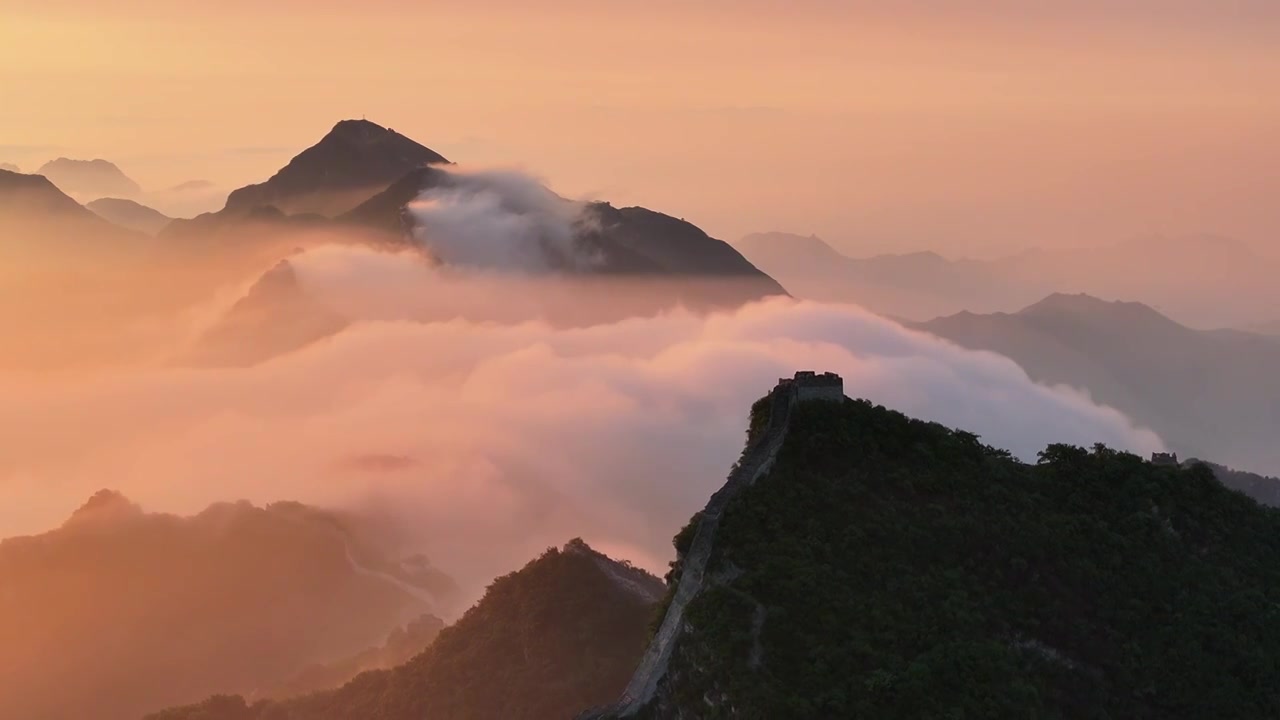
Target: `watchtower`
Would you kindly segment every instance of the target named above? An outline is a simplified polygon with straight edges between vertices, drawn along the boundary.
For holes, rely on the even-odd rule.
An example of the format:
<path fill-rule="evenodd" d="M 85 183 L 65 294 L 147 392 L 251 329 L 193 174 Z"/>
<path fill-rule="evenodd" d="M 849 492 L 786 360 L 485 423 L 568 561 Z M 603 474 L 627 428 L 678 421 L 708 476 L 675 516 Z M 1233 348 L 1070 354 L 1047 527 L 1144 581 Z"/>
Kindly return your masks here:
<path fill-rule="evenodd" d="M 843 388 L 843 380 L 839 375 L 829 372 L 819 374 L 813 371 L 797 371 L 793 378 L 783 378 L 779 379 L 778 387 L 791 391 L 796 402 L 801 402 L 811 400 L 820 400 L 842 402 L 845 398 Z"/>

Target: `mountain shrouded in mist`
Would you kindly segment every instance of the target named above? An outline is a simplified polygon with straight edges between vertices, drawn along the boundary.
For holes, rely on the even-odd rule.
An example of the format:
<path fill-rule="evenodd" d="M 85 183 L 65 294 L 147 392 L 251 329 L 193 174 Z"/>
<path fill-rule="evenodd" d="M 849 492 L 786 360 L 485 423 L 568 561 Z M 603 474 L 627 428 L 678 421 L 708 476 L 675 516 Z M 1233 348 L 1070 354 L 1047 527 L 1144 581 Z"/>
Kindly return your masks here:
<path fill-rule="evenodd" d="M 510 720 L 565 720 L 582 709 L 606 702 L 620 692 L 644 648 L 651 614 L 665 590 L 660 579 L 602 555 L 577 539 L 559 549 L 553 548 L 518 571 L 496 579 L 481 600 L 450 627 L 444 628 L 422 654 L 391 670 L 364 673 L 341 688 L 283 701 L 248 702 L 240 697 L 214 697 L 196 705 L 156 713 L 147 720 L 420 720 L 465 720 L 487 718 Z"/>
<path fill-rule="evenodd" d="M 1208 467 L 1165 467 L 1103 447 L 1048 446 L 1036 464 L 1025 464 L 981 443 L 975 435 L 923 422 L 863 401 L 777 403 L 773 397 L 753 407 L 749 448 L 739 468 L 764 468 L 757 480 L 722 489 L 674 540 L 679 558 L 670 576 L 675 584 L 662 626 L 621 703 L 583 718 L 770 718 L 1072 717 L 1259 718 L 1280 714 L 1280 697 L 1271 684 L 1280 650 L 1280 564 L 1280 514 L 1220 485 Z"/>
<path fill-rule="evenodd" d="M 141 187 L 121 171 L 115 164 L 102 159 L 84 160 L 58 158 L 44 164 L 36 173 L 45 176 L 60 189 L 69 194 L 92 197 L 127 197 L 139 195 Z"/>
<path fill-rule="evenodd" d="M 15 173 L 20 173 L 21 171 L 19 167 L 13 164 L 0 162 L 0 170 Z"/>
<path fill-rule="evenodd" d="M 153 209 L 132 200 L 117 198 L 101 198 L 85 204 L 85 207 L 112 223 L 122 227 L 152 235 L 156 234 L 171 222 L 171 218 Z"/>
<path fill-rule="evenodd" d="M 1280 305 L 1280 259 L 1259 252 L 1245 243 L 1211 235 L 1147 236 L 1113 244 L 1065 249 L 1033 249 L 993 259 L 950 259 L 931 251 L 858 257 L 845 256 L 817 237 L 774 232 L 748 235 L 736 243 L 747 258 L 784 284 L 795 296 L 825 301 L 852 302 L 887 316 L 918 322 L 964 310 L 981 313 L 1014 311 L 1052 293 L 1080 293 L 1139 300 L 1193 327 L 1246 327 L 1273 320 Z"/>
<path fill-rule="evenodd" d="M 81 221 L 91 225 L 104 226 L 105 222 L 67 195 L 45 176 L 35 174 L 29 175 L 0 169 L 0 224 L 13 224 L 34 225 L 72 221 Z"/>
<path fill-rule="evenodd" d="M 315 297 L 300 287 L 296 271 L 289 259 L 280 261 L 253 284 L 246 294 L 196 340 L 195 344 L 178 358 L 178 362 L 197 366 L 234 366 L 251 365 L 298 349 L 337 333 L 349 325 L 349 321 L 324 305 L 323 300 Z"/>
<path fill-rule="evenodd" d="M 747 258 L 775 278 L 799 297 L 830 302 L 853 302 L 875 312 L 892 317 L 924 319 L 966 308 L 1001 308 L 1009 303 L 1030 302 L 1038 294 L 979 262 L 966 260 L 952 261 L 932 252 L 923 252 L 855 258 L 842 254 L 818 237 L 773 232 L 750 234 L 736 244 Z"/>
<path fill-rule="evenodd" d="M 44 534 L 0 540 L 0 705 L 6 718 L 133 720 L 146 711 L 223 692 L 249 692 L 289 680 L 314 663 L 331 661 L 380 644 L 403 623 L 452 599 L 453 581 L 426 565 L 403 565 L 388 553 L 367 520 L 284 502 L 260 508 L 244 503 L 215 505 L 191 518 L 147 513 L 118 493 L 104 490 L 94 495 L 60 527 Z"/>
<path fill-rule="evenodd" d="M 223 211 L 169 224 L 162 235 L 175 240 L 208 237 L 234 241 L 268 232 L 279 234 L 320 229 L 355 233 L 371 244 L 425 252 L 444 265 L 462 265 L 484 270 L 678 278 L 681 287 L 659 299 L 659 306 L 734 306 L 748 300 L 785 293 L 782 287 L 747 261 L 727 243 L 710 237 L 692 224 L 642 208 L 614 208 L 606 203 L 581 203 L 562 198 L 531 177 L 512 171 L 461 171 L 424 146 L 367 120 L 346 120 L 265 182 L 232 192 Z"/>
<path fill-rule="evenodd" d="M 1141 303 L 1104 301 L 1087 295 L 1053 295 L 1016 313 L 983 315 L 963 313 L 913 325 L 965 347 L 996 352 L 1015 360 L 1036 382 L 1069 385 L 1087 391 L 1092 397 L 1118 409 L 1159 432 L 1171 448 L 1186 456 L 1203 457 L 1241 468 L 1275 474 L 1280 468 L 1280 450 L 1274 441 L 1280 434 L 1280 384 L 1276 380 L 1276 369 L 1280 367 L 1280 338 L 1232 330 L 1198 331 L 1182 326 Z"/>

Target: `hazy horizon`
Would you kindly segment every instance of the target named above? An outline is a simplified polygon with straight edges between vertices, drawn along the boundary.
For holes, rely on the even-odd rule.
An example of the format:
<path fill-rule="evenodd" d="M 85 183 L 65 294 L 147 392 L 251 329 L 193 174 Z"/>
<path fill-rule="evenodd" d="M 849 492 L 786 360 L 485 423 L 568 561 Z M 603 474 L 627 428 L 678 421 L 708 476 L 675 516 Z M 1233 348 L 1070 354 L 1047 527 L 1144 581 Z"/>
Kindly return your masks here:
<path fill-rule="evenodd" d="M 429 9 L 385 0 L 350 6 L 274 4 L 270 9 L 241 1 L 196 8 L 144 0 L 113 3 L 110 14 L 88 0 L 20 1 L 8 5 L 0 32 L 0 81 L 8 101 L 0 114 L 0 162 L 16 163 L 29 173 L 53 157 L 106 158 L 151 191 L 200 178 L 227 190 L 264 179 L 341 119 L 367 117 L 471 166 L 514 166 L 537 172 L 560 194 L 661 208 L 730 241 L 755 230 L 815 233 L 851 254 L 932 249 L 953 256 L 989 256 L 1033 246 L 1091 246 L 1148 234 L 1220 233 L 1265 249 L 1275 244 L 1280 222 L 1268 199 L 1280 195 L 1280 95 L 1280 10 L 1271 3 L 1145 2 L 1032 8 L 996 0 L 956 3 L 941 11 L 918 3 L 840 3 L 810 0 L 783 8 L 766 2 L 621 5 L 558 0 L 533 12 L 516 3 L 433 3 Z"/>
<path fill-rule="evenodd" d="M 0 9 L 0 660 L 0 718 L 130 720 L 405 720 L 684 717 L 1277 716 L 1280 701 L 1258 684 L 1280 655 L 1280 575 L 1273 563 L 1280 494 L 1280 3 L 1275 0 L 796 0 L 606 1 L 3 0 Z"/>

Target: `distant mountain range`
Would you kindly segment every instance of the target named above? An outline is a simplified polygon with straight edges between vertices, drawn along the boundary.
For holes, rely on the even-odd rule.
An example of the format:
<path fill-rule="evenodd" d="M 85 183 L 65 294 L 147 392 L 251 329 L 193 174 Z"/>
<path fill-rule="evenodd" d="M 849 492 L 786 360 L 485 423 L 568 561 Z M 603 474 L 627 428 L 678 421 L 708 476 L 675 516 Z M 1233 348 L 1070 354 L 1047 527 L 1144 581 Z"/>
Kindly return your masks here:
<path fill-rule="evenodd" d="M 1193 458 L 1181 461 L 1181 467 L 1190 468 L 1201 462 L 1212 469 L 1216 478 L 1225 486 L 1248 496 L 1261 504 L 1280 508 L 1280 478 L 1236 470 L 1223 465 Z"/>
<path fill-rule="evenodd" d="M 341 688 L 281 701 L 250 702 L 239 696 L 216 696 L 196 705 L 162 711 L 147 720 L 401 720 L 456 720 L 490 718 L 509 720 L 563 720 L 588 707 L 609 701 L 622 689 L 645 645 L 651 614 L 666 589 L 658 578 L 602 555 L 577 539 L 559 549 L 553 548 L 518 571 L 495 580 L 481 600 L 453 625 L 443 629 L 425 651 L 393 670 L 363 673 Z"/>
<path fill-rule="evenodd" d="M 36 536 L 0 540 L 0 705 L 8 718 L 132 720 L 157 707 L 196 700 L 216 692 L 249 692 L 289 681 L 310 666 L 378 646 L 401 624 L 451 600 L 456 590 L 450 578 L 422 564 L 406 565 L 382 548 L 366 519 L 326 512 L 293 503 L 280 503 L 261 508 L 244 503 L 215 505 L 191 518 L 147 513 L 115 492 L 98 492 L 58 529 Z"/>
<path fill-rule="evenodd" d="M 8 163 L 0 163 L 0 170 L 16 173 L 21 172 L 19 167 L 15 165 Z"/>
<path fill-rule="evenodd" d="M 319 244 L 344 243 L 417 253 L 430 262 L 443 262 L 421 239 L 420 218 L 407 207 L 426 191 L 452 192 L 472 179 L 446 163 L 441 155 L 368 121 L 344 121 L 265 182 L 238 190 L 222 210 L 188 220 L 167 218 L 140 203 L 122 198 L 100 199 L 90 211 L 42 176 L 0 172 L 0 253 L 22 258 L 23 271 L 17 280 L 6 279 L 0 264 L 0 320 L 30 327 L 37 319 L 49 326 L 19 353 L 5 361 L 25 368 L 75 366 L 89 360 L 133 358 L 145 349 L 110 331 L 105 315 L 142 326 L 176 322 L 171 316 L 259 273 L 265 281 L 220 319 L 182 358 L 197 364 L 240 364 L 257 362 L 337 331 L 348 321 L 325 310 L 328 298 L 302 297 L 295 283 L 272 282 L 269 269 L 292 252 Z M 591 324 L 683 306 L 697 311 L 735 306 L 786 291 L 725 242 L 712 238 L 690 223 L 642 208 L 616 208 L 605 203 L 572 203 L 540 187 L 536 193 L 557 218 L 574 215 L 571 238 L 520 237 L 543 256 L 546 272 L 557 277 L 547 293 L 510 308 L 515 321 L 539 318 L 566 325 Z M 54 303 L 23 289 L 65 288 Z M 457 318 L 459 310 L 446 303 L 425 319 Z M 249 336 L 265 339 L 262 353 L 243 340 Z M 273 203 L 323 212 L 288 213 Z M 128 279 L 142 275 L 154 277 L 144 288 Z M 198 182 L 188 191 L 201 198 L 208 191 Z M 500 208 L 519 223 L 522 211 Z"/>
<path fill-rule="evenodd" d="M 1276 379 L 1280 361 L 1280 338 L 1232 330 L 1198 331 L 1184 326 L 1137 302 L 1106 302 L 1090 296 L 1056 294 L 1015 313 L 977 314 L 966 312 L 911 325 L 969 348 L 996 352 L 1015 360 L 1036 382 L 1067 385 L 1086 390 L 1095 400 L 1112 406 L 1159 433 L 1172 448 L 1185 456 L 1206 457 L 1238 467 L 1275 474 L 1280 472 L 1280 383 Z"/>
<path fill-rule="evenodd" d="M 138 195 L 141 191 L 141 187 L 126 175 L 114 164 L 103 159 L 81 160 L 65 158 L 58 158 L 44 164 L 36 173 L 47 178 L 63 191 L 70 194 L 92 197 L 129 197 Z"/>
<path fill-rule="evenodd" d="M 1080 293 L 1142 300 L 1189 325 L 1207 328 L 1244 326 L 1273 319 L 1280 311 L 1280 264 L 1239 242 L 1213 236 L 1151 237 L 1100 247 L 1029 251 L 995 260 L 948 259 L 932 251 L 856 258 L 842 254 L 820 239 L 784 233 L 759 233 L 746 236 L 736 244 L 745 256 L 799 297 L 860 304 L 876 313 L 918 322 L 963 310 L 984 313 L 1016 310 L 1054 292 Z"/>
<path fill-rule="evenodd" d="M 281 228 L 336 227 L 372 233 L 386 244 L 422 249 L 415 240 L 416 220 L 406 207 L 425 191 L 458 188 L 464 181 L 442 155 L 398 133 L 363 119 L 338 122 L 319 142 L 300 153 L 268 181 L 233 191 L 222 211 L 171 223 L 161 235 L 168 238 L 218 237 L 231 238 L 244 234 L 244 222 Z M 690 223 L 642 208 L 615 208 L 604 202 L 586 205 L 574 239 L 575 249 L 595 260 L 586 268 L 549 259 L 555 270 L 597 274 L 735 281 L 732 288 L 686 285 L 681 296 L 667 299 L 693 304 L 732 304 L 769 295 L 786 294 L 781 286 L 742 257 L 731 245 L 710 237 Z"/>
<path fill-rule="evenodd" d="M 107 220 L 119 226 L 152 235 L 156 235 L 171 222 L 171 218 L 153 209 L 132 200 L 115 198 L 102 198 L 87 203 L 85 207 Z"/>

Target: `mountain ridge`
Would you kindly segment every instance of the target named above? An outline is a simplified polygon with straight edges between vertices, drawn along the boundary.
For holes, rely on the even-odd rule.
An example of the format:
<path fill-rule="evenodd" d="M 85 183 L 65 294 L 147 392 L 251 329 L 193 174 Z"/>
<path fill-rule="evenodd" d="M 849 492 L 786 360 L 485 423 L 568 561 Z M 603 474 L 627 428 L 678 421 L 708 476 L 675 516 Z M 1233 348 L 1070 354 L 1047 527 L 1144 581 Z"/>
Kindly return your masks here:
<path fill-rule="evenodd" d="M 61 190 L 70 194 L 80 194 L 99 197 L 108 196 L 136 196 L 142 192 L 141 186 L 130 178 L 116 164 L 102 159 L 82 160 L 60 157 L 45 163 L 35 173 L 46 177 Z"/>
<path fill-rule="evenodd" d="M 156 210 L 133 200 L 120 198 L 100 198 L 85 204 L 86 208 L 108 221 L 121 227 L 155 236 L 173 220 Z"/>
<path fill-rule="evenodd" d="M 1280 339 L 1240 331 L 1192 329 L 1142 303 L 1105 301 L 1088 295 L 1053 294 L 1014 313 L 977 314 L 964 312 L 907 325 L 971 349 L 994 351 L 1015 361 L 1037 382 L 1073 386 L 1158 432 L 1180 455 L 1201 457 L 1272 474 L 1280 465 L 1280 455 L 1269 438 L 1280 432 L 1280 391 L 1274 381 L 1274 368 L 1280 365 Z"/>

